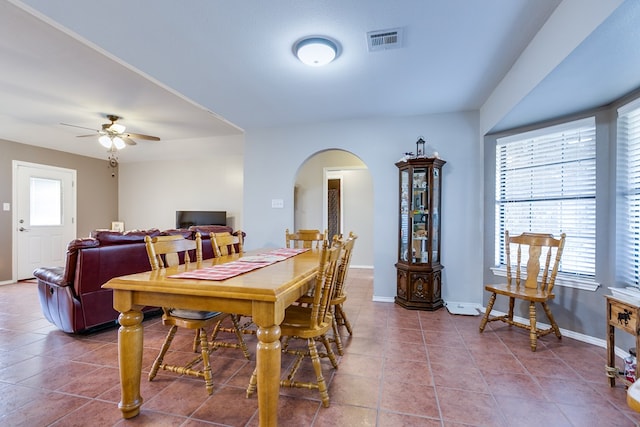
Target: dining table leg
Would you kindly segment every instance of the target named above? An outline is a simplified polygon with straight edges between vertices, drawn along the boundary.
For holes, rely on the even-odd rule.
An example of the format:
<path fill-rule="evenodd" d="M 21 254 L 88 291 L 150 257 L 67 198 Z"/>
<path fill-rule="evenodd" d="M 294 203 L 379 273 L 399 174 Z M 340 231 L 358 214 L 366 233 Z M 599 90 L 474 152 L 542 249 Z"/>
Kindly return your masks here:
<path fill-rule="evenodd" d="M 278 405 L 280 382 L 281 348 L 280 341 L 281 330 L 279 325 L 274 325 L 263 327 L 258 324 L 257 337 L 258 339 L 256 357 L 258 402 L 259 427 L 274 427 L 278 425 Z"/>
<path fill-rule="evenodd" d="M 143 342 L 143 330 L 142 321 L 144 316 L 140 310 L 132 310 L 120 314 L 119 319 L 120 327 L 118 333 L 118 356 L 120 372 L 121 394 L 121 400 L 118 406 L 122 413 L 124 418 L 132 418 L 139 414 L 141 405 L 143 400 L 140 394 L 140 384 L 142 364 Z"/>

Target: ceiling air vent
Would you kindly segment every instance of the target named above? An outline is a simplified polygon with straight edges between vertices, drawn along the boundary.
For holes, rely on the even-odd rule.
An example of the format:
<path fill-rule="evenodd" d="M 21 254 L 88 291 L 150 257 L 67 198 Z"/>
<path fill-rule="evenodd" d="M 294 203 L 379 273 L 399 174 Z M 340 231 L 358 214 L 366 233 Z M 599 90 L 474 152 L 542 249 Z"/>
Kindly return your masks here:
<path fill-rule="evenodd" d="M 402 43 L 403 33 L 402 28 L 384 30 L 367 32 L 368 48 L 370 52 L 398 48 L 402 47 Z"/>

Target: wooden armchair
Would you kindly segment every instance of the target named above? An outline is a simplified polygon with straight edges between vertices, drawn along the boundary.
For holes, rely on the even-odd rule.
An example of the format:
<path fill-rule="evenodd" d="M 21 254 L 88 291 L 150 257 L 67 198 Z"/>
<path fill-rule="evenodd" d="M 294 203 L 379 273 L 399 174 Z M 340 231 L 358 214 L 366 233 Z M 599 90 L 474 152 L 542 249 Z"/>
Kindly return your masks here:
<path fill-rule="evenodd" d="M 293 348 L 282 349 L 284 353 L 295 355 L 296 359 L 286 379 L 280 381 L 280 387 L 293 387 L 319 390 L 323 406 L 329 407 L 329 397 L 326 383 L 323 376 L 316 338 L 322 342 L 334 368 L 338 367 L 337 361 L 326 335 L 332 326 L 332 317 L 330 311 L 330 300 L 334 292 L 337 276 L 337 270 L 342 249 L 342 243 L 335 244 L 329 248 L 328 243 L 324 243 L 314 287 L 314 297 L 311 306 L 292 305 L 286 309 L 284 319 L 280 326 L 282 336 L 292 337 L 299 339 L 306 340 L 307 348 L 291 349 Z M 316 382 L 305 382 L 295 381 L 295 376 L 302 362 L 305 357 L 310 357 L 316 376 Z M 253 371 L 247 391 L 247 397 L 251 396 L 256 390 L 257 382 L 257 370 Z"/>
<path fill-rule="evenodd" d="M 325 240 L 327 240 L 327 229 L 323 233 L 316 229 L 302 229 L 292 233 L 286 228 L 285 234 L 286 248 L 321 248 Z"/>
<path fill-rule="evenodd" d="M 352 253 L 357 236 L 351 231 L 346 241 L 342 242 L 343 246 L 342 254 L 337 273 L 335 291 L 330 301 L 330 305 L 333 319 L 332 318 L 333 338 L 328 339 L 331 342 L 335 342 L 338 355 L 343 355 L 343 347 L 341 337 L 339 333 L 339 326 L 345 326 L 349 334 L 353 334 L 351 325 L 342 306 L 347 298 L 347 294 L 344 289 L 345 283 L 351 260 Z M 313 295 L 305 295 L 297 301 L 301 304 L 311 304 L 313 301 Z M 334 242 L 340 237 L 334 236 Z"/>
<path fill-rule="evenodd" d="M 560 239 L 556 239 L 550 234 L 524 233 L 518 236 L 510 237 L 508 231 L 505 234 L 507 278 L 507 283 L 495 285 L 486 285 L 485 290 L 492 292 L 479 328 L 482 333 L 488 321 L 502 321 L 514 326 L 529 330 L 531 351 L 535 351 L 538 337 L 554 332 L 559 339 L 563 336 L 547 304 L 548 301 L 554 299 L 553 289 L 563 250 L 566 236 L 562 234 Z M 514 320 L 514 303 L 517 298 L 529 302 L 529 325 Z M 489 317 L 498 294 L 509 297 L 509 309 L 507 314 L 501 316 Z M 540 303 L 550 322 L 551 326 L 546 329 L 541 329 L 536 326 L 536 303 Z M 516 271 L 515 280 L 512 276 L 511 249 L 512 244 L 517 247 L 517 253 L 515 265 Z M 539 263 L 544 255 L 544 264 Z M 523 255 L 528 258 L 525 263 L 523 259 Z"/>
<path fill-rule="evenodd" d="M 203 378 L 208 394 L 212 394 L 213 388 L 212 372 L 209 357 L 212 348 L 208 340 L 207 329 L 214 328 L 230 314 L 226 313 L 163 307 L 163 324 L 171 327 L 153 364 L 148 376 L 149 381 L 154 379 L 159 369 L 166 370 L 171 372 Z M 149 237 L 145 237 L 146 248 L 152 270 L 157 270 L 179 264 L 181 254 L 185 264 L 192 262 L 190 252 L 195 253 L 196 263 L 202 263 L 202 242 L 200 233 L 196 233 L 196 240 L 189 240 L 180 235 Z M 200 354 L 188 362 L 182 365 L 176 365 L 164 363 L 164 359 L 179 327 L 194 330 L 196 334 L 193 345 L 193 351 L 197 353 L 198 345 L 200 346 Z M 193 368 L 202 361 L 202 369 Z M 245 354 L 248 358 L 248 352 L 244 346 Z"/>

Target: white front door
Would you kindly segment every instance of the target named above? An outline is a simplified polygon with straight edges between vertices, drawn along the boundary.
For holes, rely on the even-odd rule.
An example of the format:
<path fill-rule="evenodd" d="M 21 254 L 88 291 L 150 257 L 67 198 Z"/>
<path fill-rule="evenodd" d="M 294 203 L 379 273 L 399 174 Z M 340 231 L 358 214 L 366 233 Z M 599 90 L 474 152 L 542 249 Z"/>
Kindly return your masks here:
<path fill-rule="evenodd" d="M 76 237 L 76 191 L 75 184 L 77 171 L 68 169 L 17 161 L 13 160 L 14 180 L 14 250 L 15 256 L 14 272 L 15 280 L 32 278 L 34 269 L 39 267 L 64 266 L 67 244 Z"/>

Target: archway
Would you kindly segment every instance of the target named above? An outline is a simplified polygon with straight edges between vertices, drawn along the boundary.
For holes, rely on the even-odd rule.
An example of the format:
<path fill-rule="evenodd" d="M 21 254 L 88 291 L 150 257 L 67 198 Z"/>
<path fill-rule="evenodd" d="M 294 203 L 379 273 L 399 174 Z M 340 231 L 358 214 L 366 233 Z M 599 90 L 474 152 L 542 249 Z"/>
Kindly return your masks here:
<path fill-rule="evenodd" d="M 373 182 L 366 164 L 355 155 L 343 150 L 334 149 L 319 152 L 309 157 L 299 168 L 295 179 L 294 196 L 294 229 L 327 229 L 334 233 L 348 234 L 349 231 L 354 231 L 359 237 L 357 247 L 353 254 L 352 265 L 372 267 L 373 263 Z"/>

